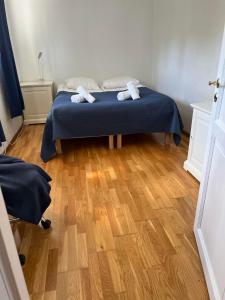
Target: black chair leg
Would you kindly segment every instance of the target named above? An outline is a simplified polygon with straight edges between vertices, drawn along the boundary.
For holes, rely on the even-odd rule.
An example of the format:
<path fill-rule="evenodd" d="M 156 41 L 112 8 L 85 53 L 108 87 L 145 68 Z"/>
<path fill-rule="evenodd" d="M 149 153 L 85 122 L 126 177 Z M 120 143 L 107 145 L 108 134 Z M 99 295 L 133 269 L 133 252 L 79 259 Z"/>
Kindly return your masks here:
<path fill-rule="evenodd" d="M 48 219 L 44 219 L 46 218 L 42 217 L 41 224 L 44 230 L 45 229 L 46 230 L 50 228 L 51 226 L 51 221 Z"/>
<path fill-rule="evenodd" d="M 26 259 L 25 255 L 21 254 L 19 254 L 19 258 L 21 266 L 24 266 L 26 261 Z"/>

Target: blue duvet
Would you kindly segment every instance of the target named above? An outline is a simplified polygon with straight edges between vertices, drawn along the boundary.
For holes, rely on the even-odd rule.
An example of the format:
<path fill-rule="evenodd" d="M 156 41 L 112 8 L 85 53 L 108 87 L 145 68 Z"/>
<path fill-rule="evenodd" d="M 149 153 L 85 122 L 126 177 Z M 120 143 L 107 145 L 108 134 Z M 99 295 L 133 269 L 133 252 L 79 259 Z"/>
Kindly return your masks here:
<path fill-rule="evenodd" d="M 50 195 L 50 187 L 49 183 L 51 179 L 46 172 L 39 167 L 35 165 L 26 163 L 19 159 L 3 155 L 0 155 L 0 184 L 4 198 L 6 204 L 7 212 L 13 216 L 21 219 L 25 221 L 37 224 L 39 223 L 43 214 L 50 204 L 51 200 Z"/>
<path fill-rule="evenodd" d="M 47 119 L 43 136 L 41 152 L 41 157 L 45 163 L 56 154 L 55 143 L 55 139 L 67 139 L 85 137 L 107 136 L 113 134 L 130 134 L 139 133 L 162 132 L 172 132 L 174 137 L 174 142 L 178 145 L 181 139 L 182 121 L 179 112 L 175 103 L 171 98 L 143 86 L 140 90 L 141 99 L 136 101 L 128 100 L 121 102 L 117 100 L 117 92 L 100 92 L 91 94 L 97 99 L 93 104 L 85 103 L 76 104 L 71 102 L 71 97 L 74 93 L 65 92 L 61 92 L 57 95 Z"/>

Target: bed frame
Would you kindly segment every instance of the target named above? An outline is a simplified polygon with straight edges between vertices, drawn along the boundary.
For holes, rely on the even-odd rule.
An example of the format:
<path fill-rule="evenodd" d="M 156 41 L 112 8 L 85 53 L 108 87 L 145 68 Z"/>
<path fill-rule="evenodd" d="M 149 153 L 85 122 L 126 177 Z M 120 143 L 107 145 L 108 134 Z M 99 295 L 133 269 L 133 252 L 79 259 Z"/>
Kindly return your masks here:
<path fill-rule="evenodd" d="M 172 134 L 167 132 L 162 134 L 164 134 L 164 145 L 170 145 L 171 143 L 172 138 Z M 61 154 L 63 153 L 62 148 L 61 140 L 59 139 L 57 139 L 56 142 L 56 150 L 57 154 Z M 121 149 L 122 147 L 122 134 L 117 134 L 116 137 L 117 141 L 117 145 L 116 147 L 117 149 Z M 108 140 L 109 138 L 109 149 L 112 150 L 115 148 L 114 141 L 114 135 L 109 135 Z"/>
<path fill-rule="evenodd" d="M 121 149 L 122 147 L 122 136 L 121 134 L 117 134 L 117 149 Z M 114 149 L 114 135 L 110 135 L 109 138 L 109 148 L 110 150 Z"/>

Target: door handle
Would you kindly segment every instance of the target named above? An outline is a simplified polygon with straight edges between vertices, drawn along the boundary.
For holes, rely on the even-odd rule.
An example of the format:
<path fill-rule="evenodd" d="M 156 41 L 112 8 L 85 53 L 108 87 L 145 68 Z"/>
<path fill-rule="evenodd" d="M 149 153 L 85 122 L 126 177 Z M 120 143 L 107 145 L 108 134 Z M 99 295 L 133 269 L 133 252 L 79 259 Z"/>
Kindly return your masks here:
<path fill-rule="evenodd" d="M 214 81 L 209 81 L 209 86 L 212 86 L 217 88 L 221 88 L 225 87 L 225 85 L 221 85 L 220 80 L 218 79 Z"/>

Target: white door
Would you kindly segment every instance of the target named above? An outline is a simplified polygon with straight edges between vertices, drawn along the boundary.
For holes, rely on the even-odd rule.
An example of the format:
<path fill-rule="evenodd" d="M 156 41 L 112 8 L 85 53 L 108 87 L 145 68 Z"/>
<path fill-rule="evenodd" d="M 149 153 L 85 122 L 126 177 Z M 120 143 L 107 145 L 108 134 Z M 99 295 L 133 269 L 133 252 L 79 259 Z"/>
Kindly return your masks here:
<path fill-rule="evenodd" d="M 220 300 L 225 300 L 225 87 L 225 31 L 224 36 L 218 74 L 219 81 L 216 88 L 217 100 L 213 105 L 213 113 L 210 127 L 210 131 L 205 162 L 204 167 L 202 181 L 200 189 L 198 204 L 194 230 L 200 254 L 211 299 Z"/>
<path fill-rule="evenodd" d="M 17 251 L 12 232 L 10 226 L 2 194 L 0 187 L 0 300 L 29 300 L 29 296 L 24 278 L 20 264 Z"/>

